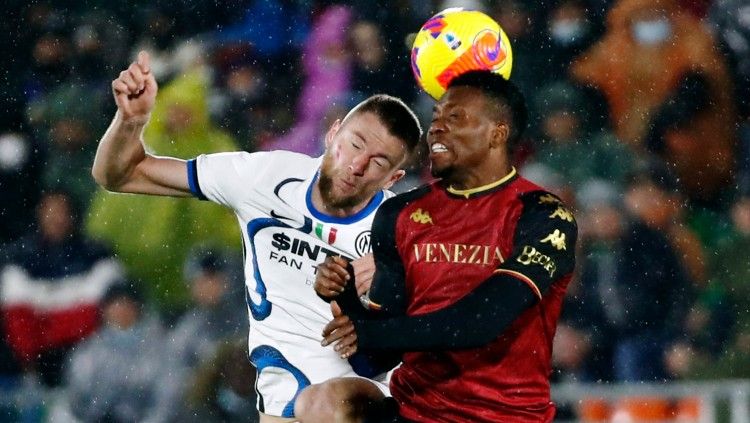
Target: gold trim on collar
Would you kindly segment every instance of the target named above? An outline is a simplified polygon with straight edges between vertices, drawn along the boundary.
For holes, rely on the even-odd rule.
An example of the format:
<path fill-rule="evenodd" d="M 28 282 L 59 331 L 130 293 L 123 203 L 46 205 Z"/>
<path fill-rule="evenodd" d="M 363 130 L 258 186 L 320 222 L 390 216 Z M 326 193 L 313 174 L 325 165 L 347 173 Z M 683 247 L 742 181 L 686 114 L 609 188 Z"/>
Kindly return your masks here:
<path fill-rule="evenodd" d="M 471 195 L 480 192 L 489 190 L 495 188 L 511 179 L 517 173 L 515 167 L 512 167 L 511 172 L 499 180 L 483 186 L 462 190 L 455 189 L 451 185 L 446 189 L 449 193 L 467 198 Z"/>

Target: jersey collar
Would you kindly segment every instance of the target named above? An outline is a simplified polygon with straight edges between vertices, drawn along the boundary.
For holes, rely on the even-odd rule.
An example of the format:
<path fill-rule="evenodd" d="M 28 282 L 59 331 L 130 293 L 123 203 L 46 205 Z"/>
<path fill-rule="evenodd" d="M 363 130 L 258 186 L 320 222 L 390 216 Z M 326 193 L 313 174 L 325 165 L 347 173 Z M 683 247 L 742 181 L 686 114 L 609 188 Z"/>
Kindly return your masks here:
<path fill-rule="evenodd" d="M 451 195 L 468 198 L 485 193 L 491 192 L 501 187 L 515 178 L 517 174 L 515 167 L 512 167 L 510 172 L 505 176 L 499 180 L 482 186 L 463 190 L 456 189 L 449 185 L 446 189 Z"/>

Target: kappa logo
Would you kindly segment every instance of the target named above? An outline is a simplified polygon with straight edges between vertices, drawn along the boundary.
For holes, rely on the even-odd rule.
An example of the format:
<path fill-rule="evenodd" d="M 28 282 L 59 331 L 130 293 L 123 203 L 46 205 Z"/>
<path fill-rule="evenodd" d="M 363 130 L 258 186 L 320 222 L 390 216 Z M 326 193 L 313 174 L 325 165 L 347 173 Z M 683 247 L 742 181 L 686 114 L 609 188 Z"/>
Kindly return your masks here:
<path fill-rule="evenodd" d="M 566 250 L 566 238 L 565 233 L 562 233 L 559 229 L 555 229 L 553 233 L 549 234 L 548 236 L 541 240 L 541 242 L 548 242 L 554 247 L 558 250 Z"/>
<path fill-rule="evenodd" d="M 559 199 L 550 194 L 545 194 L 540 197 L 539 198 L 539 204 L 560 203 Z"/>
<path fill-rule="evenodd" d="M 429 212 L 425 211 L 424 211 L 420 208 L 419 208 L 410 215 L 410 219 L 414 221 L 415 222 L 422 224 L 434 224 L 429 214 Z"/>
<path fill-rule="evenodd" d="M 574 219 L 573 214 L 562 206 L 558 206 L 556 210 L 548 217 L 553 218 L 558 217 L 561 219 L 569 222 L 573 222 Z"/>
<path fill-rule="evenodd" d="M 361 233 L 356 237 L 355 242 L 355 250 L 359 256 L 363 256 L 371 252 L 371 233 L 369 230 Z"/>

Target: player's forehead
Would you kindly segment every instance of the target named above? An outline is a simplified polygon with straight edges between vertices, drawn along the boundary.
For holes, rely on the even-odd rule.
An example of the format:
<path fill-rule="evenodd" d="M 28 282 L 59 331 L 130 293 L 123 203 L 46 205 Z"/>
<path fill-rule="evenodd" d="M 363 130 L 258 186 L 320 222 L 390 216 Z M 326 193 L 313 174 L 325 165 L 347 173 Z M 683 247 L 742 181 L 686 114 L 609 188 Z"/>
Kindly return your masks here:
<path fill-rule="evenodd" d="M 405 142 L 398 137 L 390 133 L 387 127 L 378 116 L 374 113 L 368 111 L 356 113 L 347 117 L 342 124 L 341 130 L 341 134 L 354 140 L 358 140 L 364 144 L 367 149 L 376 154 L 380 154 L 385 156 L 395 164 L 399 161 L 406 155 L 406 149 Z"/>
<path fill-rule="evenodd" d="M 460 108 L 469 108 L 473 109 L 478 108 L 483 108 L 487 106 L 487 99 L 485 95 L 480 89 L 469 86 L 456 86 L 454 87 L 450 87 L 435 105 L 432 111 L 446 110 Z"/>

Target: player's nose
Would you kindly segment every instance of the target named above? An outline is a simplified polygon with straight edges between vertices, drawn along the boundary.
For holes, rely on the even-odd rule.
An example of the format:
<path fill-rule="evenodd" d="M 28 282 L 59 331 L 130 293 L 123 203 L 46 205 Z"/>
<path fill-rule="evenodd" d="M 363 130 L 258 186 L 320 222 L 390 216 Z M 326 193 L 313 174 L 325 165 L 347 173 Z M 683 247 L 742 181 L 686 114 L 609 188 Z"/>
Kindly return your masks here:
<path fill-rule="evenodd" d="M 367 167 L 368 161 L 369 161 L 365 154 L 359 154 L 354 156 L 351 162 L 350 161 L 349 169 L 354 175 L 359 176 L 363 175 Z"/>
<path fill-rule="evenodd" d="M 433 135 L 437 133 L 445 132 L 446 130 L 445 121 L 439 116 L 433 116 L 430 126 L 428 130 L 428 135 Z"/>

